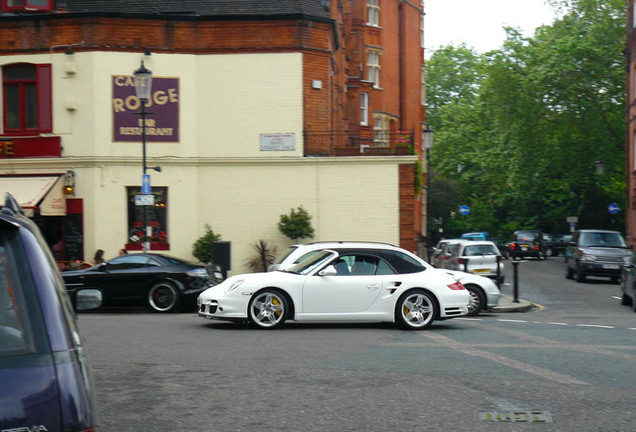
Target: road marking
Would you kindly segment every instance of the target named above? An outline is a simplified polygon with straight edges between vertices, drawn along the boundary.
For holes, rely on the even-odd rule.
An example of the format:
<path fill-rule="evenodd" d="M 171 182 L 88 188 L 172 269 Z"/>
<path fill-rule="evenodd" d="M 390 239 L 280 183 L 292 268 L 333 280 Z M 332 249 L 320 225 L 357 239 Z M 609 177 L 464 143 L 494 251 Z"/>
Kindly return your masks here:
<path fill-rule="evenodd" d="M 518 369 L 528 373 L 533 374 L 558 383 L 565 384 L 590 385 L 589 383 L 543 368 L 533 366 L 529 364 L 496 354 L 483 351 L 467 346 L 447 337 L 431 332 L 420 332 L 419 335 L 433 340 L 444 346 L 471 356 L 486 358 L 492 361 L 503 364 L 509 367 Z"/>
<path fill-rule="evenodd" d="M 512 322 L 525 323 L 528 321 L 522 320 L 504 319 L 499 319 L 496 321 L 505 322 Z"/>
<path fill-rule="evenodd" d="M 616 327 L 612 326 L 603 325 L 585 324 L 577 324 L 577 326 L 584 327 L 603 328 L 609 329 L 613 329 Z"/>
<path fill-rule="evenodd" d="M 549 322 L 546 324 L 557 325 L 566 326 L 570 325 L 568 323 L 558 322 Z"/>

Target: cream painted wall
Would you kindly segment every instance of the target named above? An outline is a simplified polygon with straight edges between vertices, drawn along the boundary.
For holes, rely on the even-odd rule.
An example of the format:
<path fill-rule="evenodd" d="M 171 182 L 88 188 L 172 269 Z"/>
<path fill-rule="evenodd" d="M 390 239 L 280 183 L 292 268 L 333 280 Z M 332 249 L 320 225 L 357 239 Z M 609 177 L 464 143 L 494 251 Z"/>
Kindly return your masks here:
<path fill-rule="evenodd" d="M 162 165 L 163 173 L 152 172 L 152 186 L 168 186 L 168 232 L 171 248 L 167 253 L 190 260 L 193 242 L 203 234 L 206 222 L 232 244 L 232 274 L 246 271 L 245 261 L 253 253 L 252 246 L 259 239 L 266 240 L 281 252 L 292 243 L 276 229 L 280 216 L 301 205 L 312 215 L 317 240 L 363 240 L 399 243 L 399 163 L 414 163 L 415 158 L 376 157 L 302 158 L 302 54 L 244 54 L 203 56 L 154 54 L 149 57 L 136 53 L 80 52 L 70 57 L 63 54 L 0 57 L 0 64 L 18 62 L 53 63 L 54 135 L 62 136 L 63 158 L 0 161 L 0 173 L 76 172 L 76 196 L 84 201 L 84 258 L 90 260 L 97 248 L 104 249 L 109 259 L 128 241 L 126 186 L 140 185 L 141 177 L 141 145 L 136 143 L 112 143 L 111 75 L 132 74 L 143 57 L 155 76 L 180 78 L 180 143 L 148 143 L 148 166 Z M 260 152 L 259 133 L 296 133 L 296 150 L 287 152 Z"/>

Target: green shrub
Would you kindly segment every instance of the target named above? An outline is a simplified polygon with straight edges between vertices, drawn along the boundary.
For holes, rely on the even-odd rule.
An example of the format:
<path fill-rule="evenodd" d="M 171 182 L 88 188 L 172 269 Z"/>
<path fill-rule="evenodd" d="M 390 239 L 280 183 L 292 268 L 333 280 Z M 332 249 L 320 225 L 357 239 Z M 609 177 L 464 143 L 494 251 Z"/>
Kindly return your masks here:
<path fill-rule="evenodd" d="M 197 239 L 193 245 L 192 254 L 201 262 L 207 264 L 211 263 L 211 247 L 213 242 L 221 240 L 221 235 L 214 233 L 209 224 L 205 224 L 205 231 L 204 235 Z"/>
<path fill-rule="evenodd" d="M 280 221 L 278 225 L 280 232 L 289 238 L 295 241 L 305 238 L 313 238 L 314 234 L 314 230 L 311 224 L 311 217 L 303 207 L 299 206 L 296 210 L 292 209 L 289 215 L 280 215 Z"/>

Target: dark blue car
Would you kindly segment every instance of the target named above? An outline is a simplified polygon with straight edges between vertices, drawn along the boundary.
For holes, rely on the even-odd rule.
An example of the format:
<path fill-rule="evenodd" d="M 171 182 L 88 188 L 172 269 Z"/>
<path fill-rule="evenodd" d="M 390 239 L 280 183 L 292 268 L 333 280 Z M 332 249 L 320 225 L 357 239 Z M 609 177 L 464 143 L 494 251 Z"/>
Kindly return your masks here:
<path fill-rule="evenodd" d="M 60 431 L 64 432 L 97 431 L 97 423 L 94 409 L 92 383 L 81 339 L 77 327 L 73 303 L 78 309 L 90 309 L 100 306 L 101 294 L 95 290 L 77 291 L 73 299 L 69 298 L 54 260 L 36 225 L 24 215 L 16 201 L 8 193 L 0 213 L 0 431 Z"/>

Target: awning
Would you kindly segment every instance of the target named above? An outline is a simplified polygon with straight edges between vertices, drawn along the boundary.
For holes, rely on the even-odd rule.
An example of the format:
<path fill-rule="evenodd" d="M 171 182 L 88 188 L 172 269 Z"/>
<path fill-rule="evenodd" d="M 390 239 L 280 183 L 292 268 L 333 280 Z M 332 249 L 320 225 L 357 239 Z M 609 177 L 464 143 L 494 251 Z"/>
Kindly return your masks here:
<path fill-rule="evenodd" d="M 64 176 L 8 176 L 4 177 L 0 176 L 0 203 L 4 206 L 4 196 L 6 192 L 11 193 L 23 209 L 34 209 L 39 208 L 41 216 L 62 216 L 66 215 L 66 199 L 64 193 Z"/>

